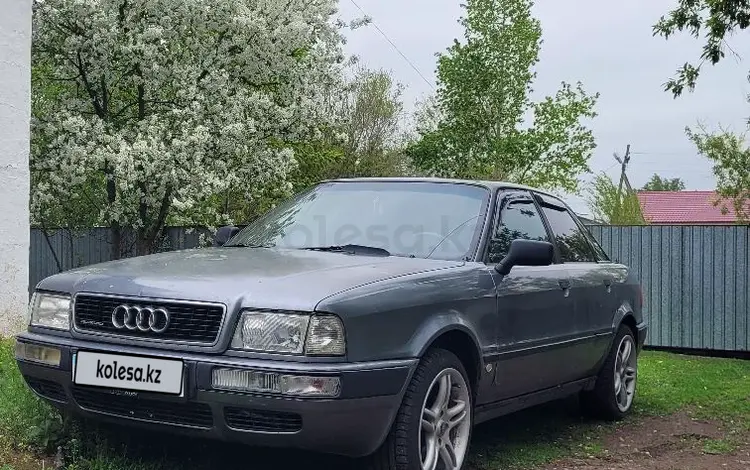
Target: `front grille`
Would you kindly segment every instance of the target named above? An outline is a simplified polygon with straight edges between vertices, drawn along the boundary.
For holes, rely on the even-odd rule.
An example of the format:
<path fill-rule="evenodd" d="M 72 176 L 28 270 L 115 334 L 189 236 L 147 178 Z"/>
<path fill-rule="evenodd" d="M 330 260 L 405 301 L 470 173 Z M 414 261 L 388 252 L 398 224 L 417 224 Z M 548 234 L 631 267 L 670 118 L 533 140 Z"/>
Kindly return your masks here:
<path fill-rule="evenodd" d="M 213 419 L 210 407 L 206 404 L 185 402 L 174 402 L 146 399 L 142 399 L 138 397 L 119 395 L 81 387 L 74 387 L 73 396 L 80 407 L 90 411 L 105 413 L 126 418 L 137 419 L 155 422 L 206 428 L 211 428 L 213 424 Z"/>
<path fill-rule="evenodd" d="M 35 391 L 39 395 L 48 399 L 64 403 L 67 402 L 67 396 L 61 384 L 52 381 L 30 377 L 25 377 L 25 379 L 30 388 Z"/>
<path fill-rule="evenodd" d="M 74 323 L 77 330 L 103 333 L 138 338 L 185 342 L 208 345 L 215 343 L 224 317 L 225 309 L 223 305 L 172 301 L 151 301 L 153 300 L 90 295 L 79 295 L 75 297 L 74 312 Z M 158 333 L 136 329 L 116 328 L 112 321 L 112 312 L 120 305 L 139 307 L 163 308 L 169 313 L 169 324 L 165 331 Z"/>
<path fill-rule="evenodd" d="M 302 427 L 302 419 L 300 415 L 292 413 L 269 411 L 262 411 L 232 407 L 228 407 L 224 409 L 225 420 L 228 426 L 232 429 L 265 432 L 269 432 L 292 433 L 300 431 Z"/>

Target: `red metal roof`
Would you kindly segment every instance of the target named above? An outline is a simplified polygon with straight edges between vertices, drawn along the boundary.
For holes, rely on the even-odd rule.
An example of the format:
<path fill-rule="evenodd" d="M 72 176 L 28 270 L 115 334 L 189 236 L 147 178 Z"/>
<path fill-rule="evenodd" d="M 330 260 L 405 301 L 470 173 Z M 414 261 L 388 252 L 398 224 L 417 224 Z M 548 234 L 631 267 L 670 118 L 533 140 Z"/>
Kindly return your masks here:
<path fill-rule="evenodd" d="M 731 203 L 720 203 L 717 207 L 713 204 L 720 198 L 715 191 L 639 191 L 637 195 L 645 218 L 649 223 L 662 224 L 682 224 L 686 223 L 701 224 L 732 224 L 737 222 L 737 217 Z M 722 213 L 722 208 L 725 204 L 728 210 L 726 214 Z"/>

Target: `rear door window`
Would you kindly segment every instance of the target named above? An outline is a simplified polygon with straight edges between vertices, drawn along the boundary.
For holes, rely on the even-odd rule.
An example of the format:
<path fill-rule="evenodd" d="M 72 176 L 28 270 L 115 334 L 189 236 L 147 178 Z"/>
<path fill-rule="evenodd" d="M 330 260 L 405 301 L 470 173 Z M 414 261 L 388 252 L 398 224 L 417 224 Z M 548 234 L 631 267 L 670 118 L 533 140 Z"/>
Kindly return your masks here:
<path fill-rule="evenodd" d="M 547 205 L 543 205 L 543 211 L 548 221 L 560 253 L 562 262 L 566 263 L 577 262 L 597 262 L 594 249 L 590 243 L 587 235 L 584 231 L 575 221 L 569 211 L 563 208 Z"/>

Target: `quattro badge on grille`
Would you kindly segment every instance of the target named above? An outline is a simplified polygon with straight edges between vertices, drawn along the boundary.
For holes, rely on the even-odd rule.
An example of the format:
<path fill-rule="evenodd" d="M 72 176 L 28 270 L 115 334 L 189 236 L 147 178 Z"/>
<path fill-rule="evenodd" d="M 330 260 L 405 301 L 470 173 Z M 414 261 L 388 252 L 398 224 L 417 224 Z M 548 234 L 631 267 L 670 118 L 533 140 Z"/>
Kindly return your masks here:
<path fill-rule="evenodd" d="M 125 329 L 133 331 L 137 330 L 142 332 L 146 332 L 150 331 L 157 334 L 162 333 L 169 327 L 170 317 L 169 312 L 163 308 L 144 307 L 127 305 L 120 305 L 113 310 L 111 318 L 113 326 L 120 330 Z"/>

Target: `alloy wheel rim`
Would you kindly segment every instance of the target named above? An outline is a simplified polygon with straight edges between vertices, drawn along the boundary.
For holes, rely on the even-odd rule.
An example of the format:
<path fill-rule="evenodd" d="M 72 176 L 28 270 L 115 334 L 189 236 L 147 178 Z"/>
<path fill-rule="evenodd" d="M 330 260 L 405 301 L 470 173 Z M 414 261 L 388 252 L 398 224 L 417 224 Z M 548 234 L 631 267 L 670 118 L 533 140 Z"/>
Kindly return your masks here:
<path fill-rule="evenodd" d="M 471 399 L 468 386 L 461 373 L 455 369 L 449 368 L 439 373 L 432 382 L 429 388 L 422 407 L 419 437 L 421 464 L 422 470 L 456 470 L 460 468 L 467 452 L 471 427 Z"/>
<path fill-rule="evenodd" d="M 618 347 L 615 363 L 614 378 L 614 387 L 615 399 L 618 407 L 621 412 L 626 412 L 631 408 L 633 401 L 635 392 L 637 375 L 637 357 L 635 351 L 635 344 L 633 339 L 630 335 L 623 337 Z"/>

